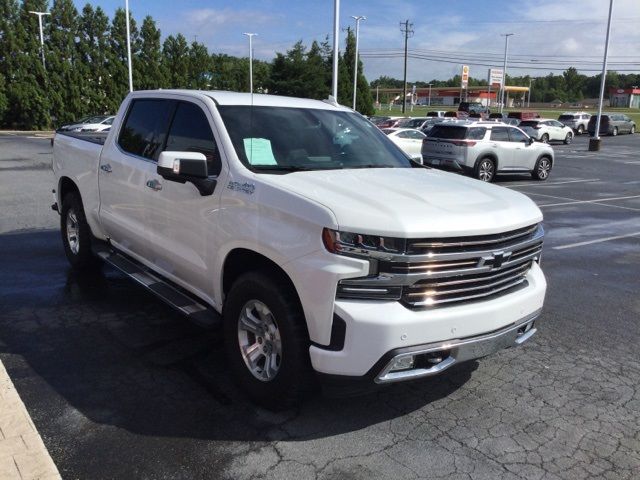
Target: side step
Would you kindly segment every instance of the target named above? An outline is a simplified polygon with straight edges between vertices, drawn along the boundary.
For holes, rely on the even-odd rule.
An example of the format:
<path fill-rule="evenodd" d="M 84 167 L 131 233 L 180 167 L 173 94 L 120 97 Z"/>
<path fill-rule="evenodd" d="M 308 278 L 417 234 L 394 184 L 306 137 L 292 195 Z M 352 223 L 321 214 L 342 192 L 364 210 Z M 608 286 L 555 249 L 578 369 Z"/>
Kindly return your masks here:
<path fill-rule="evenodd" d="M 205 328 L 216 328 L 222 326 L 222 319 L 220 314 L 205 304 L 200 300 L 152 272 L 145 266 L 125 255 L 115 251 L 107 245 L 101 245 L 94 249 L 94 253 L 107 263 L 119 270 L 156 295 L 162 300 L 182 313 L 191 321 Z"/>

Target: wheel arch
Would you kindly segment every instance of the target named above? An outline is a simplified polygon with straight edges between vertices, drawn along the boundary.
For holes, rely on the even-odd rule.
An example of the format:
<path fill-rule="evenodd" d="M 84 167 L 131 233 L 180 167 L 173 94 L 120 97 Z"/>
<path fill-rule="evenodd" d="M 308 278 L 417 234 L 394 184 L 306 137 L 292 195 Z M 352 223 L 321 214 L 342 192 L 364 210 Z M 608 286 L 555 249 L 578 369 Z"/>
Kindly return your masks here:
<path fill-rule="evenodd" d="M 474 163 L 474 171 L 476 170 L 478 166 L 480 161 L 485 158 L 489 158 L 494 161 L 496 172 L 498 172 L 500 163 L 497 156 L 494 152 L 490 151 L 486 151 L 478 155 Z"/>
<path fill-rule="evenodd" d="M 58 201 L 60 208 L 64 197 L 69 193 L 76 192 L 82 203 L 82 197 L 79 189 L 76 183 L 70 178 L 66 176 L 61 176 L 58 182 Z"/>

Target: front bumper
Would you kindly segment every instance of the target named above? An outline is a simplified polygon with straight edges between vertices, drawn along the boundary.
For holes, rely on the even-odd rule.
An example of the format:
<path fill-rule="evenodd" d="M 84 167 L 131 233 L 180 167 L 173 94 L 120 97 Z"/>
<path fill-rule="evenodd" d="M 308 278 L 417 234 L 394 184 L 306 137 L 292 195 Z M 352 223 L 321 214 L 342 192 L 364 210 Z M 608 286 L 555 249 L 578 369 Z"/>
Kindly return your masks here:
<path fill-rule="evenodd" d="M 334 313 L 345 321 L 344 347 L 338 351 L 326 349 L 316 345 L 310 346 L 310 355 L 313 367 L 320 374 L 348 377 L 369 377 L 371 381 L 379 376 L 388 363 L 390 353 L 412 348 L 423 349 L 445 344 L 449 345 L 460 344 L 468 339 L 479 337 L 513 327 L 517 327 L 522 323 L 534 319 L 542 308 L 546 290 L 546 281 L 538 264 L 534 262 L 526 277 L 526 286 L 511 293 L 487 300 L 434 309 L 412 310 L 395 301 L 382 302 L 372 301 L 340 300 L 335 301 Z M 464 352 L 455 353 L 456 363 L 470 359 L 465 346 Z"/>

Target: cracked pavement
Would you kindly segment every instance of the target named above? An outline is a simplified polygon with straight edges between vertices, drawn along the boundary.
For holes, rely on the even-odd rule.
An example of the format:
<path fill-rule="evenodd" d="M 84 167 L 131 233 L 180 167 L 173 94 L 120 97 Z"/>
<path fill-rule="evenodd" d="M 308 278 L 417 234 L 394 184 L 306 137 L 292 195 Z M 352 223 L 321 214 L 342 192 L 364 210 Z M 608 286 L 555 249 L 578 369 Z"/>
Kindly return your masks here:
<path fill-rule="evenodd" d="M 0 356 L 63 478 L 367 479 L 640 479 L 640 268 L 640 238 L 634 237 L 557 251 L 554 246 L 578 242 L 592 235 L 613 236 L 639 230 L 637 198 L 616 203 L 624 209 L 591 204 L 569 205 L 544 209 L 547 234 L 542 265 L 550 285 L 538 333 L 525 346 L 455 367 L 439 377 L 392 386 L 369 396 L 346 399 L 311 398 L 297 410 L 274 413 L 253 406 L 235 387 L 226 370 L 222 346 L 215 332 L 200 330 L 122 275 L 105 267 L 100 275 L 79 275 L 69 270 L 55 225 L 55 213 L 39 210 L 38 203 L 50 202 L 50 172 L 39 167 L 50 148 L 46 140 L 0 140 L 0 169 L 7 154 L 23 158 L 0 177 L 0 198 L 8 211 L 0 237 Z M 535 192 L 584 200 L 599 195 L 614 197 L 639 195 L 638 166 L 623 163 L 640 147 L 640 135 L 615 138 L 622 152 L 605 163 L 598 157 L 571 158 L 569 147 L 555 147 L 559 160 L 549 182 L 566 178 L 600 179 L 596 182 L 529 188 L 527 179 L 503 178 L 502 184 L 535 196 Z M 29 180 L 32 194 L 13 204 L 6 195 L 19 182 Z M 26 221 L 19 214 L 21 207 L 29 212 L 30 231 L 17 231 Z M 587 139 L 577 138 L 571 149 L 580 149 Z M 25 153 L 13 154 L 7 143 Z"/>

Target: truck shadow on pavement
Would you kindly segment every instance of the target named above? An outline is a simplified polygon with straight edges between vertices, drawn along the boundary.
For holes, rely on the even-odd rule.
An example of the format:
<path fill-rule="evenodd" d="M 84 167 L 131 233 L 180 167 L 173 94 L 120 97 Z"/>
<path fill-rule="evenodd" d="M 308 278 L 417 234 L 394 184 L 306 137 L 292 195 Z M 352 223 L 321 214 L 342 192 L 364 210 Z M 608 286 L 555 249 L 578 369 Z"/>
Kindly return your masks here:
<path fill-rule="evenodd" d="M 325 437 L 360 429 L 413 412 L 452 393 L 469 380 L 478 362 L 464 364 L 437 378 L 390 387 L 368 396 L 345 399 L 328 399 L 316 395 L 296 410 L 275 413 L 253 406 L 235 386 L 226 369 L 222 344 L 217 332 L 204 330 L 194 325 L 130 280 L 107 267 L 95 274 L 79 274 L 70 270 L 65 259 L 58 232 L 49 230 L 0 235 L 0 247 L 3 269 L 0 274 L 0 354 L 38 428 L 55 436 L 76 435 L 80 428 L 94 433 L 111 426 L 146 436 L 246 441 L 297 440 Z"/>

